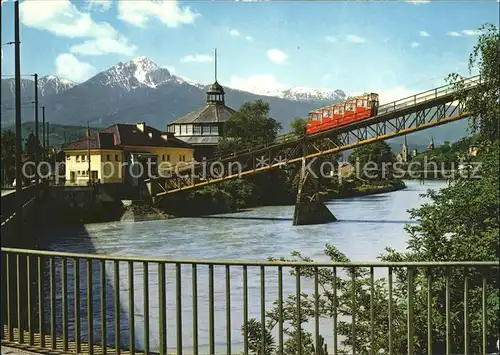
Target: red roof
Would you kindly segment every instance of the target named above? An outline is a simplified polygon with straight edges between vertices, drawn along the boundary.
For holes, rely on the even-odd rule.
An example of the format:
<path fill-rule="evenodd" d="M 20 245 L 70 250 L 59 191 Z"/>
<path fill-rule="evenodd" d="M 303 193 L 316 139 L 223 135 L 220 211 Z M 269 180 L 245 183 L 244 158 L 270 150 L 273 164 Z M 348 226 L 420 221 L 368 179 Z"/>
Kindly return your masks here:
<path fill-rule="evenodd" d="M 106 128 L 99 132 L 91 132 L 90 139 L 90 149 L 121 150 L 123 146 L 167 147 L 180 148 L 192 148 L 191 145 L 177 138 L 171 132 L 163 132 L 152 127 L 143 125 L 144 130 L 139 129 L 138 125 L 128 124 L 116 124 Z M 83 150 L 88 149 L 88 137 L 82 137 L 82 138 L 69 144 L 63 150 Z"/>

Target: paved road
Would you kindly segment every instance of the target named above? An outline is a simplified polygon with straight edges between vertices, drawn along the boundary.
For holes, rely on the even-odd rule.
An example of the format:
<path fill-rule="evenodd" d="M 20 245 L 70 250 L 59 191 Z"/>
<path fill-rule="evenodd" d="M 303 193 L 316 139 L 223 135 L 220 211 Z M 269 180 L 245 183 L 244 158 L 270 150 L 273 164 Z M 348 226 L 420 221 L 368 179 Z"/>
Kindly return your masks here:
<path fill-rule="evenodd" d="M 21 350 L 9 347 L 4 346 L 2 345 L 0 350 L 0 354 L 3 355 L 36 355 L 41 353 L 39 353 L 32 352 L 25 350 Z"/>

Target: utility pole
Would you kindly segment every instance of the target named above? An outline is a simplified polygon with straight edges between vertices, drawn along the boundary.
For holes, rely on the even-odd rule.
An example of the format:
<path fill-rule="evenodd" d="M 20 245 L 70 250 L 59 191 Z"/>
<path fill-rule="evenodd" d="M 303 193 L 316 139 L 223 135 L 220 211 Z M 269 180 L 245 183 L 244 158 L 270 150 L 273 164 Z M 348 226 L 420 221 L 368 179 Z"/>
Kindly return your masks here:
<path fill-rule="evenodd" d="M 14 20 L 15 24 L 14 28 L 15 36 L 15 100 L 15 129 L 16 133 L 15 152 L 15 172 L 16 186 L 17 208 L 17 214 L 18 232 L 21 233 L 22 223 L 22 205 L 21 194 L 22 186 L 21 163 L 22 156 L 21 145 L 21 83 L 20 60 L 20 40 L 19 17 L 19 1 L 14 1 Z"/>
<path fill-rule="evenodd" d="M 35 160 L 36 174 L 38 174 L 39 158 L 39 149 L 38 151 L 40 141 L 39 140 L 39 135 L 38 108 L 38 74 L 34 74 L 35 96 L 35 102 L 34 100 L 35 108 L 35 113 L 34 111 L 35 119 L 35 131 L 36 145 L 37 143 L 35 154 Z M 39 177 L 37 176 L 36 178 L 38 183 L 38 181 Z"/>
<path fill-rule="evenodd" d="M 91 178 L 91 152 L 90 143 L 91 145 L 90 138 L 90 129 L 89 122 L 87 122 L 87 134 L 88 140 L 87 138 L 88 148 L 88 174 L 89 184 L 90 186 Z"/>
<path fill-rule="evenodd" d="M 46 144 L 45 127 L 45 106 L 42 106 L 42 144 L 43 151 L 42 153 L 44 159 L 45 157 Z"/>
<path fill-rule="evenodd" d="M 3 19 L 2 15 L 3 1 L 0 0 L 0 46 L 3 42 L 2 37 L 2 25 Z M 2 70 L 2 66 L 0 63 L 0 79 L 1 81 Z"/>
<path fill-rule="evenodd" d="M 46 122 L 46 138 L 47 144 L 46 142 L 47 153 L 47 157 L 48 159 L 49 143 L 49 122 Z"/>

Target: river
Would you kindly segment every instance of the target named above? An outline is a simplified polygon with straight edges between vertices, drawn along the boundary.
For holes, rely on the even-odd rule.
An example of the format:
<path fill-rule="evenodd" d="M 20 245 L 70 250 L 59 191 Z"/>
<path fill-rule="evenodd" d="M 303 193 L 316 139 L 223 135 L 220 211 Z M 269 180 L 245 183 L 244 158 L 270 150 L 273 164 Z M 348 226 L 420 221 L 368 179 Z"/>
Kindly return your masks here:
<path fill-rule="evenodd" d="M 293 206 L 262 207 L 236 213 L 199 218 L 181 218 L 168 220 L 144 222 L 120 222 L 85 225 L 85 231 L 65 230 L 52 234 L 44 249 L 77 252 L 90 252 L 112 255 L 197 259 L 240 259 L 263 260 L 269 257 L 289 256 L 294 249 L 315 260 L 328 260 L 322 251 L 327 243 L 334 245 L 352 261 L 375 261 L 387 246 L 403 252 L 408 237 L 403 229 L 404 225 L 412 223 L 406 210 L 422 205 L 426 200 L 419 196 L 429 188 L 439 189 L 445 186 L 444 182 L 434 181 L 421 185 L 416 181 L 407 181 L 407 189 L 385 194 L 330 201 L 328 206 L 337 218 L 337 222 L 321 225 L 292 227 Z M 241 349 L 242 340 L 240 331 L 242 322 L 242 267 L 233 267 L 231 271 L 231 337 L 235 352 Z M 217 351 L 225 352 L 225 269 L 216 266 L 214 270 L 215 314 Z M 199 336 L 200 353 L 208 353 L 208 280 L 206 267 L 200 266 L 198 274 Z M 191 266 L 185 266 L 182 270 L 182 304 L 184 347 L 188 352 L 192 345 Z M 170 264 L 167 268 L 167 334 L 169 351 L 174 351 L 176 338 L 175 295 L 175 266 Z M 158 329 L 158 297 L 157 268 L 149 269 L 151 340 L 152 351 L 157 349 Z M 143 346 L 141 323 L 142 311 L 142 265 L 134 268 L 135 292 L 134 306 L 136 311 L 136 344 L 139 348 Z M 249 282 L 249 317 L 260 317 L 260 275 L 258 267 L 248 271 Z M 266 270 L 266 308 L 270 310 L 277 295 L 277 273 L 275 269 Z M 122 313 L 128 310 L 127 266 L 125 262 L 120 269 L 120 290 Z M 284 296 L 295 291 L 293 279 L 284 278 Z M 107 301 L 109 329 L 113 321 L 111 311 L 113 307 L 112 291 Z M 122 315 L 123 344 L 127 342 L 128 323 L 126 315 Z M 321 322 L 321 333 L 332 334 L 331 322 L 327 320 Z M 107 264 L 107 285 L 113 285 L 112 264 Z M 98 279 L 94 277 L 94 294 L 98 294 Z M 99 300 L 95 299 L 94 309 L 98 318 Z M 304 281 L 303 289 L 309 292 L 311 285 Z M 108 338 L 113 342 L 111 329 Z M 100 332 L 98 321 L 94 327 Z"/>

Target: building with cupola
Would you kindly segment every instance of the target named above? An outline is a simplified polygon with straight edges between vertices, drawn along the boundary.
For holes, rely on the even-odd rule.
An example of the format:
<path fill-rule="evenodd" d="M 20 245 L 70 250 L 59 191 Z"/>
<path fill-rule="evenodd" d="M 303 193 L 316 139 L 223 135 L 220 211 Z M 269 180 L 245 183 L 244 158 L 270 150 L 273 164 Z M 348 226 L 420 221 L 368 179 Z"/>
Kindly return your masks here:
<path fill-rule="evenodd" d="M 237 111 L 225 105 L 225 93 L 224 88 L 217 82 L 217 51 L 215 51 L 215 82 L 209 86 L 206 92 L 206 101 L 205 105 L 186 114 L 167 125 L 167 131 L 173 133 L 175 137 L 193 146 L 195 150 L 194 159 L 201 162 L 204 158 L 209 159 L 215 156 L 215 151 L 220 138 L 223 134 L 224 125 L 231 115 Z"/>

